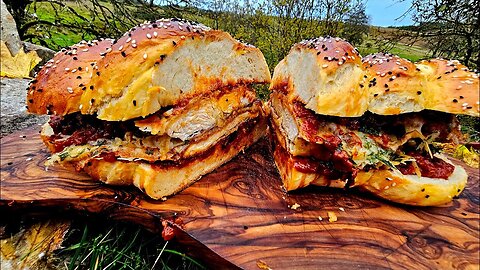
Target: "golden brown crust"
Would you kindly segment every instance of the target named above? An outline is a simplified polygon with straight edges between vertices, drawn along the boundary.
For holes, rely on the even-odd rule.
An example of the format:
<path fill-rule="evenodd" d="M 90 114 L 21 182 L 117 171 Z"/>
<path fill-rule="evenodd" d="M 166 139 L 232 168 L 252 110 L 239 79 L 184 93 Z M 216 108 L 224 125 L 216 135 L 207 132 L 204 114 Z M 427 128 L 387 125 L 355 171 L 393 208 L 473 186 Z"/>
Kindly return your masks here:
<path fill-rule="evenodd" d="M 433 59 L 422 61 L 416 64 L 420 70 L 426 81 L 427 91 L 425 107 L 427 109 L 441 111 L 456 114 L 465 114 L 478 117 L 480 116 L 480 105 L 479 101 L 480 95 L 479 75 L 471 71 L 465 66 L 460 63 L 456 60 Z"/>
<path fill-rule="evenodd" d="M 88 42 L 83 41 L 66 49 L 63 49 L 44 65 L 35 78 L 30 84 L 28 88 L 27 99 L 27 108 L 29 112 L 39 114 L 51 114 L 64 115 L 78 111 L 80 98 L 83 93 L 89 84 L 96 67 L 97 62 L 101 57 L 101 55 L 109 51 L 114 40 L 109 39 L 104 40 Z"/>
<path fill-rule="evenodd" d="M 226 32 L 211 29 L 202 25 L 174 19 L 170 20 L 160 20 L 138 26 L 129 31 L 112 46 L 112 51 L 106 54 L 104 59 L 99 62 L 99 75 L 94 75 L 92 82 L 94 87 L 93 91 L 86 91 L 81 99 L 82 113 L 97 113 L 100 119 L 115 121 L 130 119 L 151 114 L 157 111 L 164 106 L 174 105 L 180 99 L 189 98 L 221 88 L 226 85 L 257 83 L 270 83 L 270 76 L 267 64 L 260 50 L 252 46 L 241 43 L 234 39 Z"/>
<path fill-rule="evenodd" d="M 260 117 L 254 125 L 249 128 L 241 126 L 232 140 L 219 142 L 205 153 L 187 161 L 178 163 L 166 162 L 167 163 L 158 162 L 154 164 L 138 162 L 114 161 L 112 162 L 101 159 L 90 159 L 73 162 L 73 165 L 79 170 L 83 170 L 95 179 L 114 185 L 134 185 L 144 192 L 152 198 L 157 199 L 172 195 L 182 190 L 190 185 L 206 174 L 211 172 L 234 157 L 244 149 L 251 145 L 264 135 L 266 127 L 266 118 Z"/>
<path fill-rule="evenodd" d="M 350 44 L 343 39 L 327 37 L 304 41 L 293 46 L 289 53 L 275 68 L 270 89 L 286 94 L 291 101 L 298 100 L 305 104 L 305 107 L 314 111 L 319 114 L 352 117 L 360 116 L 366 111 L 368 103 L 368 91 L 364 86 L 365 82 L 364 71 L 358 51 Z"/>
<path fill-rule="evenodd" d="M 420 111 L 424 109 L 424 98 L 428 89 L 424 87 L 424 82 L 421 77 L 419 69 L 411 62 L 395 55 L 383 53 L 379 53 L 366 56 L 362 59 L 368 78 L 369 100 L 368 110 L 374 113 L 382 115 L 395 115 L 403 113 Z"/>

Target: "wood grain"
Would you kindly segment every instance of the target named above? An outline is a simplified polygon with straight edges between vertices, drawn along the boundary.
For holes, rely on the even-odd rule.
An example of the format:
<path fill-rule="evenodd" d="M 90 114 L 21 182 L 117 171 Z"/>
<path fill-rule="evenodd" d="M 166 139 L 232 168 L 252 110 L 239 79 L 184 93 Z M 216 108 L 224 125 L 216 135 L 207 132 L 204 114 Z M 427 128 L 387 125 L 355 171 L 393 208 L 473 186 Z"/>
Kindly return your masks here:
<path fill-rule="evenodd" d="M 273 269 L 312 269 L 325 268 L 342 269 L 363 268 L 386 269 L 478 269 L 480 244 L 479 177 L 478 170 L 466 167 L 470 175 L 468 186 L 458 199 L 443 207 L 422 208 L 397 205 L 358 192 L 311 187 L 287 195 L 281 188 L 281 182 L 274 166 L 267 141 L 262 140 L 244 153 L 194 184 L 179 194 L 164 201 L 156 201 L 148 198 L 133 188 L 114 188 L 92 181 L 86 175 L 56 166 L 46 171 L 43 165 L 48 155 L 35 130 L 31 129 L 1 139 L 1 180 L 0 209 L 20 212 L 38 208 L 100 213 L 113 219 L 136 223 L 150 230 L 160 232 L 162 220 L 180 217 L 184 223 L 184 229 L 177 228 L 177 239 L 189 246 L 193 253 L 203 258 L 208 257 L 205 261 L 224 268 L 236 266 L 247 269 L 257 269 L 257 262 L 262 261 Z M 339 221 L 332 223 L 328 222 L 327 211 L 334 211 Z M 301 206 L 295 210 L 288 207 L 296 203 Z"/>

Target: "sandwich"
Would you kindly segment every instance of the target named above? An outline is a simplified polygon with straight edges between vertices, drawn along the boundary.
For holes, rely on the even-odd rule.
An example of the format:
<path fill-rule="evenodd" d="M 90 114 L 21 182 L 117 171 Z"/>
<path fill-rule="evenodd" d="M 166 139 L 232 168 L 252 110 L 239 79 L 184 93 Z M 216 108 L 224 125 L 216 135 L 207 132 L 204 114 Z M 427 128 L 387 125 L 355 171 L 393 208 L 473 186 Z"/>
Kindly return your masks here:
<path fill-rule="evenodd" d="M 286 190 L 291 191 L 311 185 L 345 188 L 358 188 L 397 203 L 424 206 L 440 205 L 450 201 L 461 193 L 465 186 L 468 176 L 463 168 L 454 164 L 439 152 L 439 143 L 448 142 L 461 143 L 462 137 L 456 113 L 479 117 L 479 76 L 457 61 L 437 59 L 423 61 L 416 64 L 394 55 L 379 53 L 362 58 L 357 50 L 347 42 L 339 38 L 326 37 L 303 41 L 293 46 L 288 54 L 275 68 L 270 87 L 272 91 L 269 102 L 274 152 L 274 159 Z"/>
<path fill-rule="evenodd" d="M 154 199 L 160 199 L 178 192 L 231 159 L 264 135 L 267 122 L 261 103 L 256 97 L 253 85 L 269 83 L 271 78 L 265 59 L 259 49 L 235 40 L 227 33 L 209 28 L 203 25 L 176 19 L 162 19 L 136 26 L 117 40 L 106 39 L 80 43 L 58 52 L 40 71 L 27 90 L 27 108 L 30 113 L 51 115 L 50 120 L 43 126 L 41 134 L 43 141 L 52 153 L 47 165 L 57 163 L 85 172 L 95 179 L 114 185 L 134 185 Z"/>

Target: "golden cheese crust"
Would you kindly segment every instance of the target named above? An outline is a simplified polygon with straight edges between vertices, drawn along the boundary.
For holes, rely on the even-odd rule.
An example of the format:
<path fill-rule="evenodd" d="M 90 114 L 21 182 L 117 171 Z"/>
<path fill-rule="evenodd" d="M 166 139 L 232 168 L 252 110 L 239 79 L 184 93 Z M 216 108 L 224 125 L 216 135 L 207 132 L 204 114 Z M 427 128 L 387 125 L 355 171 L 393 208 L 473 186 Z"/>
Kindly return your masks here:
<path fill-rule="evenodd" d="M 65 49 L 63 49 L 44 65 L 35 78 L 30 84 L 27 90 L 27 110 L 32 113 L 41 114 L 49 114 L 64 115 L 78 111 L 81 96 L 90 84 L 91 79 L 98 61 L 102 57 L 99 55 L 104 54 L 110 50 L 114 40 L 109 39 L 88 42 L 84 41 Z"/>
<path fill-rule="evenodd" d="M 34 103 L 30 111 L 34 113 L 45 113 L 49 107 L 49 112 L 60 115 L 79 111 L 83 114 L 96 114 L 99 119 L 113 121 L 121 121 L 149 115 L 166 106 L 175 105 L 183 100 L 219 89 L 229 85 L 259 83 L 270 83 L 270 75 L 267 64 L 260 50 L 250 45 L 244 44 L 234 39 L 227 33 L 217 30 L 213 30 L 203 25 L 175 19 L 162 19 L 154 22 L 145 23 L 133 28 L 113 44 L 109 43 L 105 50 L 103 46 L 82 48 L 82 53 L 91 53 L 92 58 L 84 59 L 85 63 L 96 62 L 89 70 L 72 61 L 73 56 L 61 54 L 42 70 L 32 87 L 42 87 L 43 91 L 30 98 Z M 47 67 L 59 60 L 62 64 L 61 68 L 68 72 L 58 72 L 58 63 L 55 73 Z M 84 80 L 79 68 L 84 72 L 89 72 Z M 78 75 L 82 76 L 82 80 L 75 80 Z M 77 49 L 78 59 L 81 52 Z M 48 72 L 52 76 L 43 76 Z M 75 69 L 75 74 L 71 74 Z"/>

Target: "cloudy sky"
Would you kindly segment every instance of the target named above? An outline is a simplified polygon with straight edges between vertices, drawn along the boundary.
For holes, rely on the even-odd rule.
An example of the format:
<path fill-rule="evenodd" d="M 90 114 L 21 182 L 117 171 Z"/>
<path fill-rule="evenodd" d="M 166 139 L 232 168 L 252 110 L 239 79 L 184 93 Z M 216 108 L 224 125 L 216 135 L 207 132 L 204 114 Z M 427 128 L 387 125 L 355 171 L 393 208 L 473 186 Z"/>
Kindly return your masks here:
<path fill-rule="evenodd" d="M 406 17 L 400 18 L 408 9 L 412 0 L 402 0 L 404 1 L 396 0 L 367 0 L 366 10 L 367 14 L 371 16 L 371 24 L 377 26 L 398 26 L 409 25 L 413 24 L 409 14 Z"/>

